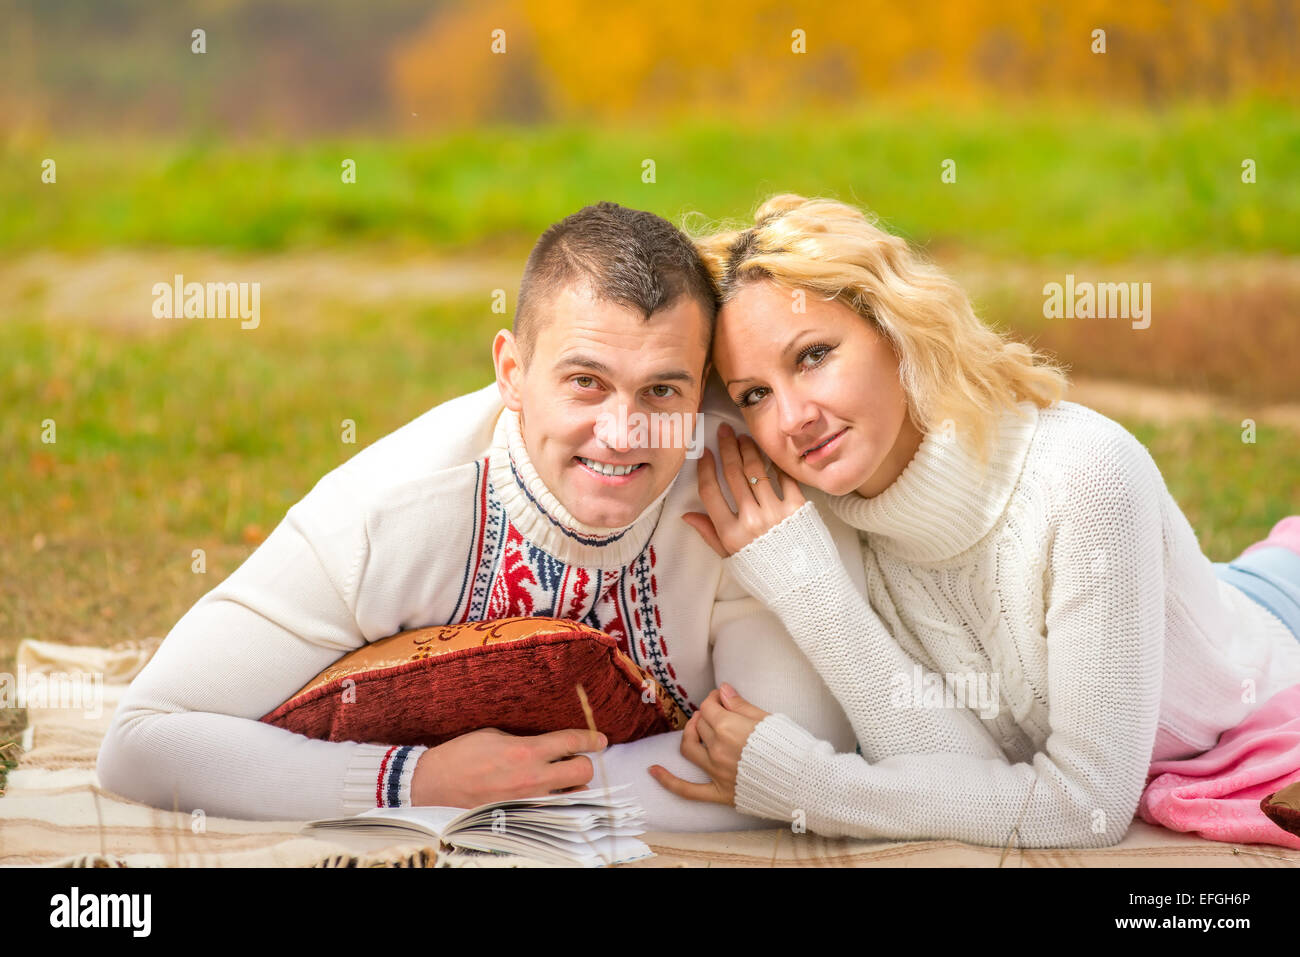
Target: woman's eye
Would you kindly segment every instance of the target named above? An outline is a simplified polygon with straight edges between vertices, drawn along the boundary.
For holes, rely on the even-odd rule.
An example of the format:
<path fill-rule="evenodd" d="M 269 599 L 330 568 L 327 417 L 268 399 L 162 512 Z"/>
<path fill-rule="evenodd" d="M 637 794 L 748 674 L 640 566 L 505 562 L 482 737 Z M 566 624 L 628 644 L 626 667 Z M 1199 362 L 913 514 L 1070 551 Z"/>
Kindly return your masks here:
<path fill-rule="evenodd" d="M 809 367 L 818 365 L 830 351 L 830 347 L 826 346 L 813 346 L 803 352 L 800 356 L 800 363 L 803 364 L 805 360 L 813 360 L 807 364 Z"/>
<path fill-rule="evenodd" d="M 749 406 L 762 397 L 760 393 L 764 393 L 768 390 L 762 387 L 757 387 L 746 391 L 741 395 L 738 401 L 736 401 L 736 405 L 742 409 Z"/>
<path fill-rule="evenodd" d="M 665 385 L 656 385 L 651 387 L 651 391 L 655 398 L 668 398 L 677 393 L 677 391 L 674 387 Z M 665 390 L 662 392 L 657 390 Z"/>

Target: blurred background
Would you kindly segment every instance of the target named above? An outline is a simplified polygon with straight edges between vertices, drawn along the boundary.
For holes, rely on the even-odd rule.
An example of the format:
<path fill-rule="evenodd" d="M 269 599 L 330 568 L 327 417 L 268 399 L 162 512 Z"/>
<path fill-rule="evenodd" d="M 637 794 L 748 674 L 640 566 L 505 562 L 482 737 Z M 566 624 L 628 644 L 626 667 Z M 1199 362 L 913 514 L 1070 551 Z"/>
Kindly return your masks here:
<path fill-rule="evenodd" d="M 696 233 L 746 216 L 773 191 L 832 196 L 865 207 L 949 269 L 966 286 L 984 319 L 1055 354 L 1073 370 L 1073 397 L 1115 417 L 1147 443 L 1211 558 L 1227 560 L 1300 505 L 1300 137 L 1297 3 L 1121 0 L 891 3 L 856 0 L 801 6 L 760 0 L 686 4 L 581 0 L 445 2 L 306 0 L 180 0 L 167 4 L 94 0 L 11 1 L 0 6 L 0 671 L 22 637 L 95 644 L 166 633 L 187 608 L 234 569 L 327 470 L 438 402 L 491 381 L 490 336 L 510 321 L 525 254 L 545 226 L 586 204 L 606 199 L 654 211 Z M 1044 319 L 1044 284 L 1076 280 L 1152 283 L 1149 329 L 1121 319 Z M 153 284 L 188 281 L 259 283 L 261 320 L 155 318 Z"/>

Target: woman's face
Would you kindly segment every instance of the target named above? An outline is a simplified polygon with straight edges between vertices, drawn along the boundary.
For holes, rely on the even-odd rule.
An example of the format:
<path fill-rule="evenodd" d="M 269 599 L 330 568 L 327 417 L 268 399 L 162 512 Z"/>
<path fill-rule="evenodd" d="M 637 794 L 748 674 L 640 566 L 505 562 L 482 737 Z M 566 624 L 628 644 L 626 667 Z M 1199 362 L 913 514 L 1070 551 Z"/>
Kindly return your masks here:
<path fill-rule="evenodd" d="M 740 407 L 752 436 L 770 459 L 795 480 L 838 496 L 855 490 L 868 498 L 879 494 L 903 471 L 922 439 L 909 417 L 905 394 L 899 380 L 897 360 L 887 340 L 849 306 L 767 281 L 748 282 L 718 313 L 713 355 L 716 368 L 733 401 Z"/>

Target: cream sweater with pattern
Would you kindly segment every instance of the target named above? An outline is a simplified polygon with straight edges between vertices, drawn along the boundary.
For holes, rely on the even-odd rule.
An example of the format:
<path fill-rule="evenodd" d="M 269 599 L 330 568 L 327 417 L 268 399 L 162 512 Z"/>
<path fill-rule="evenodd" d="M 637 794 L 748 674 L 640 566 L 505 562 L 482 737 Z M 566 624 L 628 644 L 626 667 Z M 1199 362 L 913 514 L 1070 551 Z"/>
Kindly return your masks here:
<path fill-rule="evenodd" d="M 931 433 L 895 483 L 875 498 L 819 496 L 727 561 L 740 582 L 776 612 L 848 714 L 862 754 L 840 753 L 783 714 L 764 719 L 746 744 L 738 774 L 736 807 L 747 813 L 788 821 L 801 817 L 816 834 L 903 839 L 944 838 L 1003 846 L 1016 830 L 1019 846 L 1106 846 L 1120 841 L 1130 825 L 1152 760 L 1199 754 L 1279 690 L 1300 682 L 1300 644 L 1277 618 L 1217 576 L 1145 448 L 1122 427 L 1090 409 L 1066 402 L 1041 411 L 1028 402 L 1003 419 L 987 472 L 953 439 Z M 840 562 L 844 534 L 860 536 L 861 563 Z M 912 663 L 896 667 L 900 650 Z"/>

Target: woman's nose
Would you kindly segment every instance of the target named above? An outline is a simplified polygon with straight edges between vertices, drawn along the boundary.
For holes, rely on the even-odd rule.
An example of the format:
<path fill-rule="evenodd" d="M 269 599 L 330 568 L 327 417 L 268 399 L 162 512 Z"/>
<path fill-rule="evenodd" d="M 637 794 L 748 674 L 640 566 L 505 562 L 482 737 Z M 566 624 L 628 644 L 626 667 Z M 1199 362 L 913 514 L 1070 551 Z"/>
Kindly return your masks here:
<path fill-rule="evenodd" d="M 797 393 L 788 391 L 778 399 L 778 408 L 779 424 L 783 432 L 792 436 L 806 431 L 808 426 L 816 420 L 818 414 L 816 405 Z"/>

